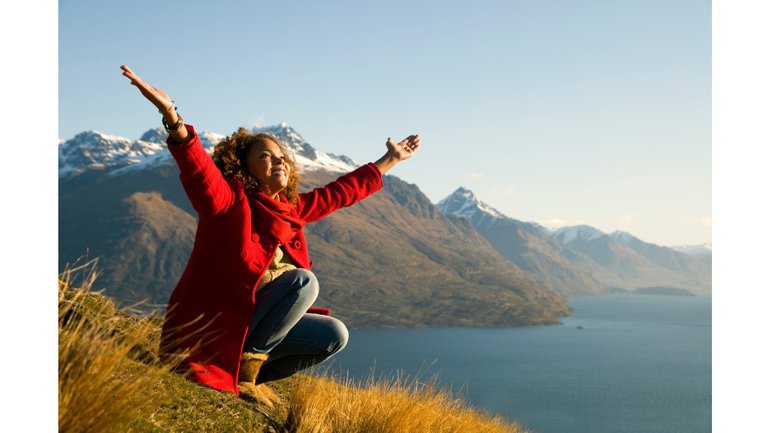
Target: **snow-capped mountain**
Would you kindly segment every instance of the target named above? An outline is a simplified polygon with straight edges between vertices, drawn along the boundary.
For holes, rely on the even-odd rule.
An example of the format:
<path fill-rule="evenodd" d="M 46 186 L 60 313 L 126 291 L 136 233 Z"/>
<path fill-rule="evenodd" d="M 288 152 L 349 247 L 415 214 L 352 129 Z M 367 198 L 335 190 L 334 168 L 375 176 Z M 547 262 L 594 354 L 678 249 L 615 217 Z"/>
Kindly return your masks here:
<path fill-rule="evenodd" d="M 547 286 L 565 295 L 601 293 L 603 289 L 601 283 L 569 262 L 565 256 L 566 252 L 562 246 L 552 238 L 548 230 L 540 224 L 520 221 L 509 217 L 480 200 L 468 188 L 460 187 L 436 205 L 443 214 L 468 220 L 479 233 L 502 255 L 521 268 L 541 278 Z"/>
<path fill-rule="evenodd" d="M 501 219 L 510 219 L 500 212 L 478 199 L 473 192 L 468 189 L 460 186 L 457 190 L 436 204 L 440 211 L 446 215 L 451 215 L 471 221 L 474 226 L 487 226 L 495 223 Z"/>
<path fill-rule="evenodd" d="M 618 230 L 613 232 L 609 234 L 610 238 L 617 242 L 628 245 L 637 242 L 642 242 L 639 239 L 627 232 Z"/>
<path fill-rule="evenodd" d="M 689 255 L 696 256 L 710 255 L 712 252 L 712 242 L 707 242 L 707 243 L 692 245 L 673 246 L 669 248 L 671 248 L 675 250 Z"/>
<path fill-rule="evenodd" d="M 558 228 L 552 232 L 553 237 L 562 244 L 566 245 L 575 241 L 578 240 L 590 241 L 595 240 L 607 235 L 603 232 L 593 227 L 586 225 L 578 225 L 576 226 L 570 226 Z"/>
<path fill-rule="evenodd" d="M 165 144 L 168 135 L 163 128 L 155 128 L 147 131 L 137 140 L 106 134 L 96 131 L 88 131 L 78 134 L 70 140 L 59 140 L 59 177 L 74 176 L 90 170 L 102 170 L 114 175 L 158 164 L 171 163 L 171 156 Z M 340 156 L 319 151 L 314 148 L 299 134 L 286 123 L 278 125 L 252 129 L 256 132 L 264 132 L 275 136 L 293 152 L 300 170 L 309 171 L 321 169 L 333 172 L 349 172 L 357 167 L 356 162 L 345 156 Z M 201 142 L 210 155 L 215 145 L 226 136 L 208 131 L 198 131 Z"/>
<path fill-rule="evenodd" d="M 285 122 L 277 125 L 259 128 L 254 128 L 253 131 L 267 133 L 276 137 L 293 152 L 297 163 L 302 170 L 314 170 L 321 169 L 334 172 L 347 172 L 356 168 L 359 164 L 346 156 L 332 154 L 319 151 L 311 146 L 305 139 Z"/>
<path fill-rule="evenodd" d="M 107 170 L 128 165 L 141 163 L 159 152 L 164 146 L 159 142 L 139 140 L 131 140 L 127 138 L 105 134 L 98 131 L 90 130 L 78 134 L 72 139 L 65 141 L 60 140 L 59 151 L 59 172 L 60 176 L 76 175 L 91 169 Z"/>
<path fill-rule="evenodd" d="M 645 242 L 627 232 L 617 231 L 609 234 L 588 225 L 562 227 L 552 231 L 536 223 L 519 221 L 505 215 L 479 200 L 470 190 L 461 187 L 449 196 L 439 202 L 437 206 L 443 213 L 468 220 L 501 254 L 522 268 L 539 276 L 553 288 L 564 294 L 584 294 L 616 289 L 633 290 L 640 287 L 661 285 L 691 289 L 697 291 L 706 291 L 710 289 L 710 266 L 672 249 Z"/>

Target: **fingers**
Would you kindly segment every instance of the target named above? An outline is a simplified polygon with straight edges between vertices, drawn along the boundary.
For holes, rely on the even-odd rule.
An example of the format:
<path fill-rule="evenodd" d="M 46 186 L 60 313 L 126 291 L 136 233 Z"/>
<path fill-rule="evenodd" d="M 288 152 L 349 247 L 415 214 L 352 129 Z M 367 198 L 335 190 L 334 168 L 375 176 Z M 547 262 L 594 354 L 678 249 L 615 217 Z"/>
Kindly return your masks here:
<path fill-rule="evenodd" d="M 142 80 L 135 72 L 125 65 L 121 65 L 120 68 L 123 72 L 122 74 L 131 80 L 131 84 L 137 87 L 143 96 L 156 106 L 160 110 L 168 111 L 173 105 L 173 103 L 166 93 L 150 85 Z"/>
<path fill-rule="evenodd" d="M 413 153 L 419 149 L 420 145 L 420 138 L 419 134 L 414 134 L 409 136 L 400 142 L 396 145 L 392 145 L 392 141 L 389 137 L 388 142 L 400 155 L 401 160 L 411 157 Z"/>
<path fill-rule="evenodd" d="M 140 81 L 133 73 L 127 72 L 123 72 L 122 76 L 123 75 L 130 79 L 130 84 L 134 85 L 138 87 L 139 87 Z"/>
<path fill-rule="evenodd" d="M 124 71 L 122 74 L 131 80 L 131 84 L 136 86 L 140 88 L 145 88 L 149 87 L 126 65 L 121 65 L 121 69 Z"/>
<path fill-rule="evenodd" d="M 420 138 L 418 134 L 416 134 L 412 136 L 409 137 L 412 137 L 407 147 L 407 151 L 411 153 L 415 152 L 419 149 L 420 145 Z"/>
<path fill-rule="evenodd" d="M 121 74 L 133 80 L 137 78 L 138 78 L 134 72 L 127 66 L 123 65 L 120 67 L 124 72 Z"/>
<path fill-rule="evenodd" d="M 409 136 L 405 139 L 400 142 L 399 145 L 403 146 L 406 151 L 413 152 L 418 148 L 420 143 L 420 139 L 419 134 L 414 134 Z"/>
<path fill-rule="evenodd" d="M 395 144 L 390 136 L 387 140 L 388 152 L 399 160 L 402 161 L 412 156 L 412 154 L 418 150 L 420 146 L 420 138 L 419 134 L 413 134 L 396 144 Z"/>

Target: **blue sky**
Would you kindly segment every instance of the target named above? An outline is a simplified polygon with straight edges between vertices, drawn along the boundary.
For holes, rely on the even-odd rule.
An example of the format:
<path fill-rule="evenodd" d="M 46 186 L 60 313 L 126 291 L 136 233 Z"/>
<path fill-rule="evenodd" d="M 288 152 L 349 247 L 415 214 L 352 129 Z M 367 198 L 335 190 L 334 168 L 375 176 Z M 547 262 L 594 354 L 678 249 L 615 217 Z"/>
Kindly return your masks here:
<path fill-rule="evenodd" d="M 570 1 L 358 2 L 174 2 L 59 2 L 59 137 L 67 139 L 88 128 L 133 138 L 160 124 L 158 114 L 120 74 L 118 67 L 126 63 L 150 83 L 172 95 L 186 120 L 200 129 L 227 134 L 239 126 L 268 125 L 286 121 L 319 150 L 348 155 L 363 164 L 382 155 L 386 138 L 421 133 L 423 146 L 417 155 L 391 173 L 415 184 L 435 203 L 461 185 L 470 188 L 483 200 L 513 218 L 549 225 L 589 224 L 606 231 L 626 230 L 644 240 L 670 246 L 711 241 L 711 4 L 708 1 Z"/>

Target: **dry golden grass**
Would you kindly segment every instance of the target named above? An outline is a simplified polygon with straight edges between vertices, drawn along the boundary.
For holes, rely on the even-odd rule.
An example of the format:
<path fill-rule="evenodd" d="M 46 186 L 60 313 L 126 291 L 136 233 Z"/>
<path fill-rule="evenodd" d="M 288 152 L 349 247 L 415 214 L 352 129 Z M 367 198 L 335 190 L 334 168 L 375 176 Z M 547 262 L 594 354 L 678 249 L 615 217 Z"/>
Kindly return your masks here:
<path fill-rule="evenodd" d="M 108 431 L 116 428 L 128 420 L 133 412 L 144 405 L 158 402 L 149 402 L 143 398 L 143 393 L 165 371 L 162 365 L 146 365 L 141 374 L 128 374 L 130 363 L 142 355 L 147 344 L 157 338 L 157 323 L 150 319 L 119 314 L 114 304 L 105 297 L 89 291 L 96 277 L 93 262 L 76 269 L 65 271 L 59 279 L 59 378 L 58 385 L 59 407 L 59 427 L 62 432 Z M 72 275 L 79 270 L 85 273 L 80 290 L 71 290 Z"/>
<path fill-rule="evenodd" d="M 435 386 L 435 380 L 425 383 L 398 378 L 373 380 L 359 385 L 348 379 L 339 379 L 312 371 L 310 375 L 301 374 L 269 384 L 288 402 L 271 410 L 256 406 L 232 395 L 198 385 L 170 371 L 170 365 L 161 365 L 157 355 L 160 323 L 157 318 L 129 314 L 119 309 L 105 296 L 90 291 L 96 276 L 93 262 L 62 274 L 59 281 L 59 425 L 61 432 L 162 432 L 166 433 L 219 432 L 363 433 L 440 432 L 527 432 L 522 427 L 471 409 L 460 399 Z M 85 271 L 79 288 L 73 288 L 72 275 L 76 270 Z"/>
<path fill-rule="evenodd" d="M 488 416 L 470 408 L 460 399 L 437 387 L 434 380 L 426 383 L 397 377 L 390 380 L 370 380 L 358 387 L 351 379 L 338 380 L 328 375 L 313 376 L 295 375 L 291 389 L 286 425 L 289 431 L 299 433 L 394 433 L 409 432 L 454 433 L 476 432 L 481 433 L 526 433 L 526 429 L 516 424 L 512 424 L 499 417 Z"/>

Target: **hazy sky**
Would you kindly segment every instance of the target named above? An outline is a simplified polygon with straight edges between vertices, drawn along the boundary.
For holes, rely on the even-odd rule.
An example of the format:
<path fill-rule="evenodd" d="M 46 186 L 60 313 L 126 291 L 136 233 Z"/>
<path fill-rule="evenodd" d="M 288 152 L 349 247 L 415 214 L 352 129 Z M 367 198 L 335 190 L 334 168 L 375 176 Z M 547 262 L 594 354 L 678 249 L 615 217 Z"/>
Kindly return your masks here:
<path fill-rule="evenodd" d="M 174 98 L 184 118 L 199 129 L 228 134 L 239 126 L 270 125 L 286 121 L 319 150 L 347 155 L 362 163 L 377 159 L 385 151 L 385 138 L 421 133 L 423 146 L 416 156 L 390 172 L 418 186 L 434 203 L 462 185 L 474 191 L 481 199 L 511 217 L 550 226 L 586 223 L 605 231 L 626 230 L 644 240 L 665 245 L 695 244 L 711 241 L 711 4 L 707 1 L 605 1 L 491 1 L 290 2 L 225 1 L 149 2 L 59 1 L 59 137 L 67 139 L 88 128 L 133 138 L 160 124 L 159 114 L 119 72 L 123 63 Z"/>

